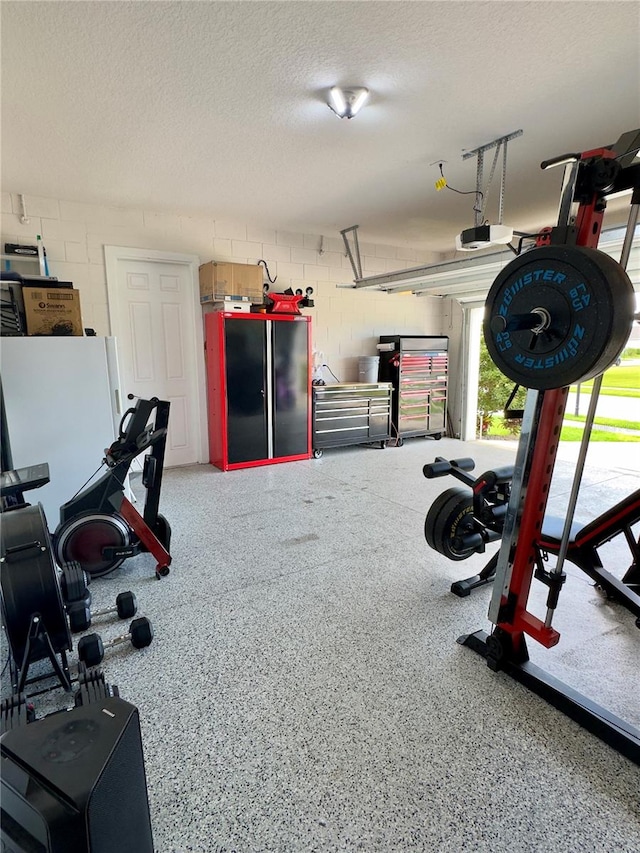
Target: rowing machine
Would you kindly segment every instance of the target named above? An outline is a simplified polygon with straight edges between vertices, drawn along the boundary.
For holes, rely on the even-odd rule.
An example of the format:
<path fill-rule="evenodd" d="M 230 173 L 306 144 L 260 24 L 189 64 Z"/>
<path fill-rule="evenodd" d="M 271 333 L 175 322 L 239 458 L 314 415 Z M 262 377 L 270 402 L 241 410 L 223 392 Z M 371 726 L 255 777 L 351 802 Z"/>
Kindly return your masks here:
<path fill-rule="evenodd" d="M 31 664 L 45 659 L 49 660 L 58 679 L 65 690 L 70 690 L 70 676 L 66 653 L 73 648 L 45 516 L 41 504 L 16 509 L 3 514 L 0 541 L 0 596 L 3 622 L 10 648 L 9 664 L 11 681 L 14 693 L 21 694 L 28 682 L 27 677 Z M 51 674 L 37 676 L 30 680 L 38 680 Z"/>

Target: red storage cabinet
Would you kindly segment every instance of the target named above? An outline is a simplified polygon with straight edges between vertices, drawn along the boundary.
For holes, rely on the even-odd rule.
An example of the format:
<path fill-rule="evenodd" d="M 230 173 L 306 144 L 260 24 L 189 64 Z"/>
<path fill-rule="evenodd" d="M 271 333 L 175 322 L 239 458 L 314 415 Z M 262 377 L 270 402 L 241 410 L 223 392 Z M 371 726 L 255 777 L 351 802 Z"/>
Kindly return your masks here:
<path fill-rule="evenodd" d="M 311 317 L 301 316 L 220 312 L 205 314 L 206 350 L 210 462 L 223 471 L 309 458 L 311 454 Z"/>

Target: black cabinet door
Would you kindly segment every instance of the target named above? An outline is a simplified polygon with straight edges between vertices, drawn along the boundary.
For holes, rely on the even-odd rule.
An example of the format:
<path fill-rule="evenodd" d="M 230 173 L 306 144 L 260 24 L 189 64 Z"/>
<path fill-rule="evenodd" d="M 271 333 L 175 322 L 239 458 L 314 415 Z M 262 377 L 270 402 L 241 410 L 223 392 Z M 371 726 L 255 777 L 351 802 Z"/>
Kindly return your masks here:
<path fill-rule="evenodd" d="M 229 464 L 266 459 L 268 455 L 266 380 L 266 323 L 236 321 L 230 319 L 225 321 L 225 339 L 226 371 L 228 460 Z"/>
<path fill-rule="evenodd" d="M 273 415 L 274 457 L 285 457 L 308 453 L 309 443 L 309 372 L 308 339 L 309 324 L 305 322 L 274 322 L 272 324 L 273 392 Z"/>

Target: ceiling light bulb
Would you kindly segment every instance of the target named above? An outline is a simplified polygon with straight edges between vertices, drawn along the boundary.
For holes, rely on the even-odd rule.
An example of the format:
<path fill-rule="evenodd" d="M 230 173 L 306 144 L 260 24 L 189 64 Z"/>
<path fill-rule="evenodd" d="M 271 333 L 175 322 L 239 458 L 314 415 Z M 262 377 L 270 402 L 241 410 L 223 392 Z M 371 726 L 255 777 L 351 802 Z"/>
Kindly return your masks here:
<path fill-rule="evenodd" d="M 329 93 L 330 100 L 329 105 L 332 110 L 339 116 L 343 118 L 346 113 L 347 109 L 347 104 L 342 90 L 336 87 L 332 87 Z"/>
<path fill-rule="evenodd" d="M 351 115 L 349 117 L 355 116 L 367 100 L 369 93 L 366 88 L 362 88 L 354 91 L 355 96 L 350 104 L 350 111 Z"/>
<path fill-rule="evenodd" d="M 340 118 L 350 118 L 354 117 L 364 104 L 368 97 L 369 93 L 368 89 L 362 87 L 358 87 L 344 90 L 334 86 L 329 92 L 329 106 Z"/>

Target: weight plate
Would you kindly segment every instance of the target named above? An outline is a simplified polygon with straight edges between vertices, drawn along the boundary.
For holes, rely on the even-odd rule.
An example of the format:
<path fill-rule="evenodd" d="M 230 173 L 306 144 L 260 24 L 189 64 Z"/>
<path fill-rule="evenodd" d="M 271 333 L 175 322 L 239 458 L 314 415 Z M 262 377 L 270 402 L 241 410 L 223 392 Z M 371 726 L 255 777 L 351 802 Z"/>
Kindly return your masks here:
<path fill-rule="evenodd" d="M 454 497 L 461 498 L 467 494 L 464 490 L 459 487 L 452 487 L 441 493 L 434 501 L 428 511 L 424 525 L 424 531 L 425 539 L 430 548 L 434 550 L 441 551 L 436 543 L 435 530 L 437 522 L 443 507 Z"/>
<path fill-rule="evenodd" d="M 429 546 L 452 561 L 464 560 L 474 553 L 475 549 L 459 549 L 455 543 L 455 538 L 473 532 L 473 506 L 471 494 L 466 490 L 458 488 L 450 488 L 437 497 L 432 505 L 425 519 L 424 531 L 426 540 Z"/>
<path fill-rule="evenodd" d="M 449 512 L 448 507 L 452 500 L 455 502 L 464 500 L 469 501 L 469 493 L 460 487 L 451 487 L 440 494 L 434 501 L 429 510 L 425 519 L 424 530 L 425 538 L 429 547 L 441 553 L 441 547 L 438 541 L 438 536 L 437 531 L 441 530 L 441 521 L 440 517 L 444 508 L 445 516 Z"/>
<path fill-rule="evenodd" d="M 485 303 L 484 336 L 491 357 L 500 370 L 513 381 L 525 387 L 541 390 L 563 387 L 595 377 L 612 365 L 622 352 L 632 328 L 635 302 L 632 283 L 623 268 L 612 258 L 600 251 L 584 247 L 548 246 L 533 249 L 509 263 L 494 281 Z M 531 326 L 543 326 L 538 332 Z"/>

